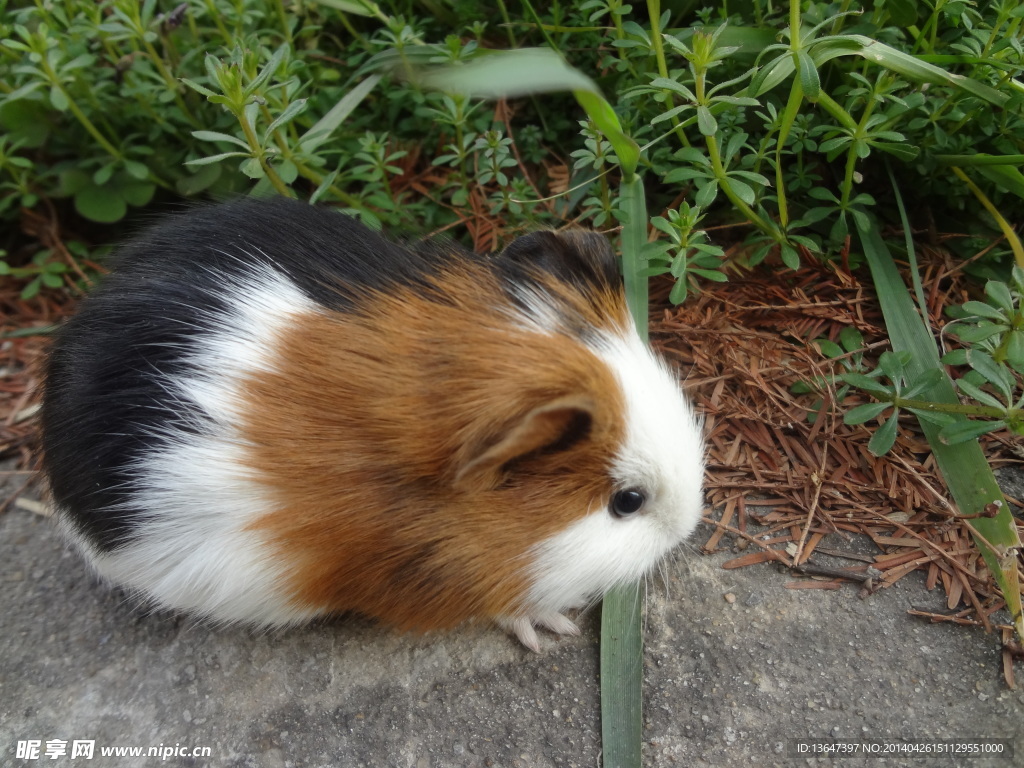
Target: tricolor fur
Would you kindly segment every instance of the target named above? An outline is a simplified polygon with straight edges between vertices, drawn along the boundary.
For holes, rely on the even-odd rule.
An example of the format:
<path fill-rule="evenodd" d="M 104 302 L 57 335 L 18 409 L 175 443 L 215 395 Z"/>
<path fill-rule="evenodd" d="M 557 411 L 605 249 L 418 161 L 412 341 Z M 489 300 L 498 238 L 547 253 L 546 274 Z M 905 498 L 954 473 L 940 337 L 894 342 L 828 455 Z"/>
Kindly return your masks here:
<path fill-rule="evenodd" d="M 51 356 L 43 411 L 45 462 L 61 521 L 101 574 L 166 606 L 221 620 L 283 624 L 330 612 L 357 611 L 407 629 L 443 629 L 477 616 L 497 618 L 535 646 L 532 623 L 571 632 L 561 612 L 594 599 L 618 582 L 640 577 L 691 531 L 700 516 L 703 448 L 697 423 L 674 378 L 638 339 L 626 308 L 614 256 L 601 236 L 577 231 L 526 235 L 497 256 L 477 257 L 449 244 L 412 247 L 383 239 L 342 214 L 292 201 L 237 201 L 172 218 L 126 247 L 115 271 L 64 328 Z M 637 514 L 617 516 L 608 508 L 615 491 L 642 488 L 647 502 Z"/>

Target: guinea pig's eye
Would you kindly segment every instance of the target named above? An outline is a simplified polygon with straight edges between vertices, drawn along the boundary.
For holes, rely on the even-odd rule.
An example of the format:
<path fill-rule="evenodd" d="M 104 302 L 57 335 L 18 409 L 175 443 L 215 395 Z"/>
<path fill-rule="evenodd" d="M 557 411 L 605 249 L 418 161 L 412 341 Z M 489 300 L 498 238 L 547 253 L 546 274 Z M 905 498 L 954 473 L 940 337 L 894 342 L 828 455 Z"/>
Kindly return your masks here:
<path fill-rule="evenodd" d="M 646 496 L 643 491 L 635 488 L 629 488 L 615 493 L 611 499 L 610 508 L 613 514 L 619 517 L 627 517 L 639 511 L 643 506 L 646 501 Z"/>

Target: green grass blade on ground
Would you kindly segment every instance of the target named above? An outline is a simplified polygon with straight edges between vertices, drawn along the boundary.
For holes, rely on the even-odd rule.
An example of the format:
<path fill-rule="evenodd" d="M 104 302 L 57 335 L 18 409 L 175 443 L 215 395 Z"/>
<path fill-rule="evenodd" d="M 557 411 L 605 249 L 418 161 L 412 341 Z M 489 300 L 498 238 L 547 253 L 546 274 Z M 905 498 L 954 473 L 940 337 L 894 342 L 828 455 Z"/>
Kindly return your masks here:
<path fill-rule="evenodd" d="M 918 420 L 960 515 L 978 517 L 969 521 L 976 542 L 987 566 L 1000 587 L 1019 637 L 1024 637 L 1024 620 L 1022 616 L 1017 557 L 1021 544 L 1014 519 L 977 440 L 951 445 L 942 444 L 938 434 L 941 427 L 924 420 Z M 943 372 L 935 384 L 918 396 L 922 399 L 954 404 L 959 402 L 955 389 L 939 360 L 938 350 L 929 327 L 918 312 L 873 218 L 854 217 L 860 242 L 869 265 L 893 350 L 911 353 L 907 367 L 913 382 L 935 370 Z M 993 508 L 999 509 L 994 517 L 988 518 L 981 515 Z"/>
<path fill-rule="evenodd" d="M 618 586 L 606 595 L 602 604 L 602 631 L 600 669 L 601 682 L 602 744 L 602 764 L 604 768 L 637 768 L 641 767 L 643 651 L 642 624 L 642 601 L 639 583 Z"/>

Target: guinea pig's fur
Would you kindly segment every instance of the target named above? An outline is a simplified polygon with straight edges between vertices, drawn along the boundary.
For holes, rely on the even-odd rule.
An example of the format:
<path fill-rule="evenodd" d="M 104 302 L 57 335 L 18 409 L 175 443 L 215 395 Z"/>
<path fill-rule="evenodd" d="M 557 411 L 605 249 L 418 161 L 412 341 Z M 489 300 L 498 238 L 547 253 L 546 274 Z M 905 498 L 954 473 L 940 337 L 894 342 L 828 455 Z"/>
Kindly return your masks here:
<path fill-rule="evenodd" d="M 497 256 L 476 256 L 450 243 L 410 245 L 388 240 L 338 212 L 285 199 L 233 201 L 171 217 L 124 247 L 112 273 L 62 329 L 49 359 L 43 408 L 44 463 L 60 523 L 102 576 L 164 606 L 218 620 L 280 625 L 352 610 L 412 631 L 448 628 L 474 617 L 493 617 L 536 650 L 537 624 L 565 634 L 577 631 L 562 612 L 592 602 L 614 585 L 641 577 L 691 532 L 702 514 L 703 449 L 698 422 L 669 369 L 639 340 L 626 307 L 616 259 L 604 237 L 583 231 L 539 232 L 519 238 Z"/>

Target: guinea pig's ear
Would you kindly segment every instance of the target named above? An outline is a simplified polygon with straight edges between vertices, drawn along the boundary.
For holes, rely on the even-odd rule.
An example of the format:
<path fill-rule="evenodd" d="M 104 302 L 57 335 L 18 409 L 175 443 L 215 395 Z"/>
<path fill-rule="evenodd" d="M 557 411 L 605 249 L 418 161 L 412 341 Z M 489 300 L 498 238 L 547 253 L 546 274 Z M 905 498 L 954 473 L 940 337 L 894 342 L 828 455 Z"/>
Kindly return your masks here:
<path fill-rule="evenodd" d="M 620 275 L 619 261 L 606 238 L 597 233 L 581 229 L 571 229 L 560 232 L 538 231 L 518 238 L 510 243 L 500 254 L 500 258 L 522 266 L 535 268 L 551 274 L 565 282 L 595 282 L 604 286 L 614 286 L 621 280 Z"/>
<path fill-rule="evenodd" d="M 567 447 L 589 430 L 592 418 L 593 404 L 587 397 L 571 396 L 557 399 L 530 411 L 500 435 L 477 455 L 470 458 L 459 470 L 455 478 L 455 487 L 467 491 L 479 491 L 492 489 L 502 481 L 506 466 L 514 460 L 544 450 L 556 450 Z"/>

